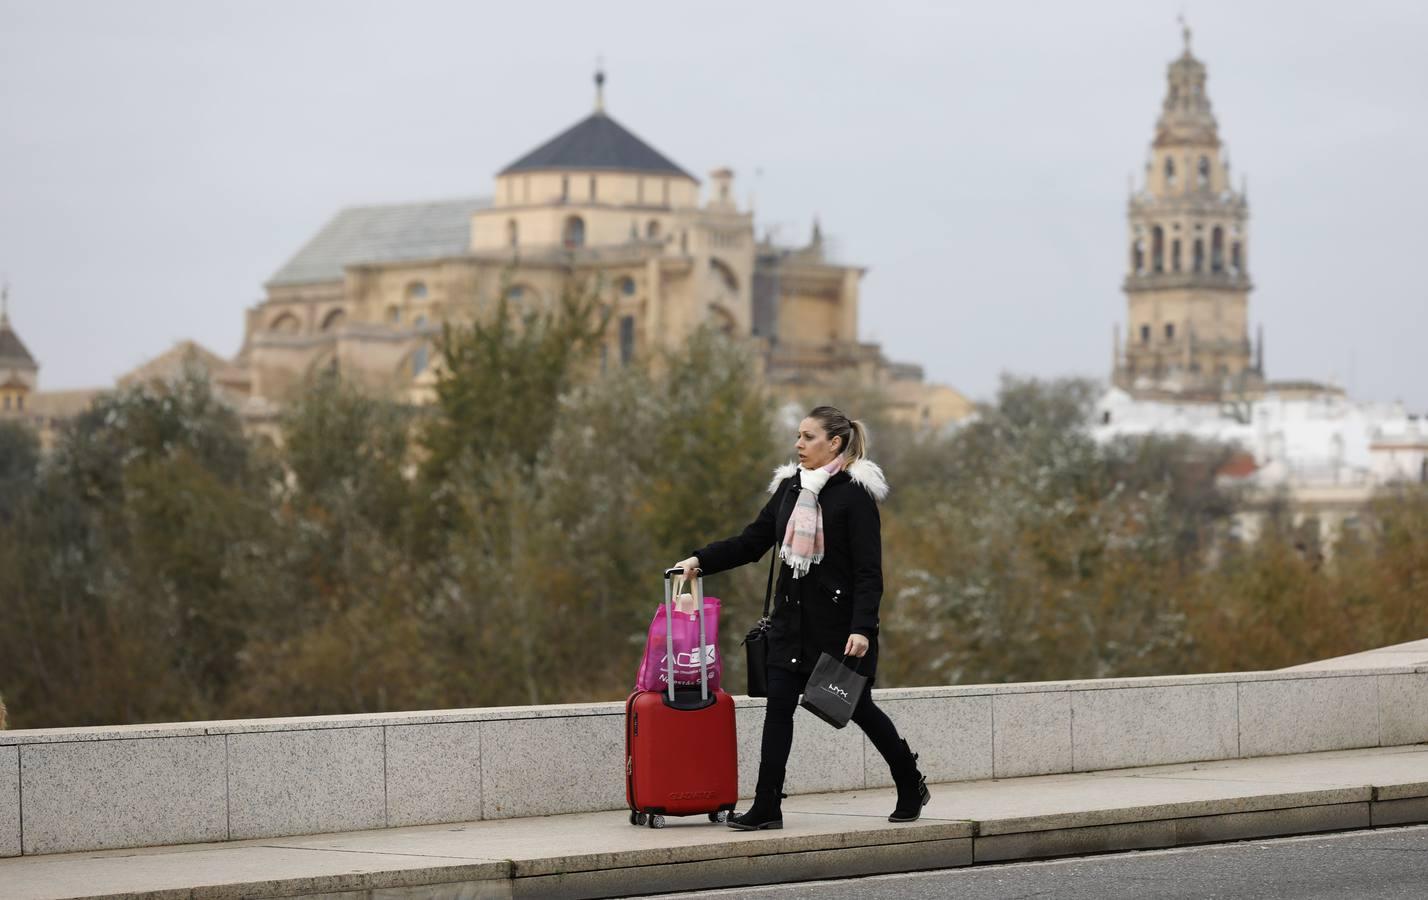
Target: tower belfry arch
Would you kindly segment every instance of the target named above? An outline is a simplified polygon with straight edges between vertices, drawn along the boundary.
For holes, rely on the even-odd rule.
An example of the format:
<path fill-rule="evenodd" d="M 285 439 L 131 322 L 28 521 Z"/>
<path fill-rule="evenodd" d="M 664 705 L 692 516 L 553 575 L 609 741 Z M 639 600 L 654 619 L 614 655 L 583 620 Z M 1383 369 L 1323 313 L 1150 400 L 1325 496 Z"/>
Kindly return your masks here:
<path fill-rule="evenodd" d="M 1136 395 L 1215 400 L 1228 393 L 1239 394 L 1263 385 L 1263 372 L 1253 354 L 1248 333 L 1248 297 L 1252 287 L 1248 269 L 1248 202 L 1245 190 L 1233 187 L 1228 159 L 1208 95 L 1206 66 L 1191 51 L 1191 29 L 1181 16 L 1183 51 L 1168 65 L 1166 90 L 1143 176 L 1138 185 L 1134 179 L 1128 203 L 1128 269 L 1122 286 L 1127 298 L 1127 338 L 1116 353 L 1112 383 Z"/>

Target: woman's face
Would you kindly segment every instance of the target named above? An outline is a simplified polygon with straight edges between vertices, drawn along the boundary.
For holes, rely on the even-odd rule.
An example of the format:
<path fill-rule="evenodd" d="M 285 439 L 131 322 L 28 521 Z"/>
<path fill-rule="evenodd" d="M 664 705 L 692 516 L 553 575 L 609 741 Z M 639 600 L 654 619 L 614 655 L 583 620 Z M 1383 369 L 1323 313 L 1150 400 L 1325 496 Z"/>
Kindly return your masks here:
<path fill-rule="evenodd" d="M 799 426 L 799 431 L 795 447 L 800 465 L 808 469 L 815 469 L 831 463 L 841 451 L 842 439 L 834 437 L 830 440 L 823 427 L 818 421 L 812 418 L 804 418 Z"/>

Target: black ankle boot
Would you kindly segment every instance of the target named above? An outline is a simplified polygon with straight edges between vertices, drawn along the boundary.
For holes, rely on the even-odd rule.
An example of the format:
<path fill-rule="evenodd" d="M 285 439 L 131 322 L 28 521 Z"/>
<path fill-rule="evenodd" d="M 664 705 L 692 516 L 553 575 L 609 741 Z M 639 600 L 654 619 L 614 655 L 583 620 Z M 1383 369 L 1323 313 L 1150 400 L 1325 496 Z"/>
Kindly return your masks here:
<path fill-rule="evenodd" d="M 741 815 L 730 817 L 727 822 L 728 826 L 737 830 L 749 831 L 758 830 L 776 830 L 782 828 L 781 802 L 783 794 L 756 794 L 754 803 L 748 811 Z"/>
<path fill-rule="evenodd" d="M 930 801 L 930 792 L 926 783 L 926 779 L 917 768 L 918 755 L 913 753 L 905 740 L 901 740 L 903 756 L 890 766 L 897 787 L 898 799 L 896 807 L 888 820 L 895 823 L 904 823 L 916 821 L 920 817 L 922 808 Z"/>

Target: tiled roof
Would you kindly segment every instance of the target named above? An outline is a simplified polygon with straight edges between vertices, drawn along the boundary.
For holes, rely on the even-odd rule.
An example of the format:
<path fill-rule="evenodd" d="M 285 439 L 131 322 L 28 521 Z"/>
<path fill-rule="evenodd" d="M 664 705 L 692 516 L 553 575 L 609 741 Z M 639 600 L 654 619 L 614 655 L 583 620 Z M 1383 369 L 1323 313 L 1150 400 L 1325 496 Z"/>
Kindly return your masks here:
<path fill-rule="evenodd" d="M 341 211 L 268 281 L 268 285 L 286 285 L 340 280 L 347 265 L 429 259 L 463 254 L 469 250 L 471 217 L 474 212 L 491 206 L 489 198 L 464 198 L 444 201 L 347 208 Z"/>
<path fill-rule="evenodd" d="M 603 112 L 596 112 L 503 169 L 501 175 L 524 171 L 551 170 L 608 170 L 668 174 L 694 178 L 688 173 Z"/>

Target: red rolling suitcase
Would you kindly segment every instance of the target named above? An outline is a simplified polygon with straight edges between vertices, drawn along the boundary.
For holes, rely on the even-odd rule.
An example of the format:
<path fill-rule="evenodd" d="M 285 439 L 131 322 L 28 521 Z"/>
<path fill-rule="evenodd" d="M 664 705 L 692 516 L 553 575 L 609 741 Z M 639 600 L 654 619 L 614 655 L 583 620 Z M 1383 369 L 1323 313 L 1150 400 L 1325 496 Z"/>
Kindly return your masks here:
<path fill-rule="evenodd" d="M 667 630 L 668 691 L 635 691 L 626 702 L 626 763 L 627 795 L 631 825 L 664 826 L 666 816 L 708 815 L 710 821 L 721 822 L 734 810 L 738 795 L 737 754 L 734 705 L 729 693 L 708 688 L 708 658 L 700 653 L 701 685 L 697 691 L 675 689 L 673 637 Z M 699 613 L 700 645 L 705 647 L 703 581 L 696 575 L 695 592 Z M 673 576 L 683 571 L 677 568 L 664 572 L 666 615 L 672 615 Z"/>

